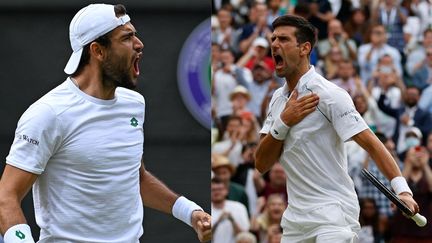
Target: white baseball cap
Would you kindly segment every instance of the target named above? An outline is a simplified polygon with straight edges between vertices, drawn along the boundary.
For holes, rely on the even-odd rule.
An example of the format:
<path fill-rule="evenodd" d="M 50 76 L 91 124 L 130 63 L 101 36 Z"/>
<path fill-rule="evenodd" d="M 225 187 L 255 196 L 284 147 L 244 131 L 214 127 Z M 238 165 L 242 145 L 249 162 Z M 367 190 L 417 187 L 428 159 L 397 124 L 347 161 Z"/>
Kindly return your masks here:
<path fill-rule="evenodd" d="M 71 45 L 73 52 L 64 70 L 68 74 L 73 74 L 76 70 L 79 64 L 82 55 L 83 47 L 88 44 L 119 26 L 125 24 L 130 21 L 130 17 L 127 14 L 117 18 L 114 9 L 114 5 L 102 4 L 92 4 L 83 8 L 75 15 L 70 24 L 69 31 Z"/>
<path fill-rule="evenodd" d="M 269 43 L 268 42 L 265 38 L 261 37 L 258 37 L 253 41 L 252 46 L 257 47 L 255 46 L 260 46 L 264 48 L 268 48 L 269 47 Z"/>

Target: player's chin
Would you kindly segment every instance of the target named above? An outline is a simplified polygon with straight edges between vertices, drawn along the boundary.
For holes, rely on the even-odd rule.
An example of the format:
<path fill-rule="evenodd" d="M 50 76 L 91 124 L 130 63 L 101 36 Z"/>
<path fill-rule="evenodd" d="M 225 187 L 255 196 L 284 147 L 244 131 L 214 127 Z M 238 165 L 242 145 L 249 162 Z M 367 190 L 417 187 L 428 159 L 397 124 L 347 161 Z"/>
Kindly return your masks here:
<path fill-rule="evenodd" d="M 284 68 L 277 68 L 276 70 L 275 68 L 275 73 L 278 77 L 282 78 L 285 77 L 286 72 Z"/>

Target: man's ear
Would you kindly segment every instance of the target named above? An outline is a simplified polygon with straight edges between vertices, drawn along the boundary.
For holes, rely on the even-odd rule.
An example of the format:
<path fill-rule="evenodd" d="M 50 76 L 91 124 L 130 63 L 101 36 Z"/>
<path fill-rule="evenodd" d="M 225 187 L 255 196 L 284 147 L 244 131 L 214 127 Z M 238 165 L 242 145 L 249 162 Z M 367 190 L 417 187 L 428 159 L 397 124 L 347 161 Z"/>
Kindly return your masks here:
<path fill-rule="evenodd" d="M 310 42 L 306 42 L 300 45 L 300 52 L 301 56 L 308 56 L 312 50 L 311 50 L 312 48 Z"/>
<path fill-rule="evenodd" d="M 106 48 L 100 44 L 96 42 L 92 42 L 90 45 L 89 52 L 90 50 L 90 55 L 94 58 L 100 61 L 104 61 L 103 60 L 106 54 Z"/>

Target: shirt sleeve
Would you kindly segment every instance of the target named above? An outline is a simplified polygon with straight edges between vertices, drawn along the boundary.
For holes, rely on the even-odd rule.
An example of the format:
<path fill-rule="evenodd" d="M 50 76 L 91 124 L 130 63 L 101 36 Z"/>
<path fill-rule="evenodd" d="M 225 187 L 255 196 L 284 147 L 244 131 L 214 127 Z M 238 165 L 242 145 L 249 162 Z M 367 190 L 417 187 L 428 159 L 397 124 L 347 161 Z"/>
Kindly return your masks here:
<path fill-rule="evenodd" d="M 47 104 L 34 104 L 26 111 L 24 113 L 18 122 L 13 143 L 10 150 L 9 154 L 6 159 L 6 163 L 13 166 L 35 174 L 42 174 L 46 166 L 48 161 L 58 148 L 61 142 L 61 137 L 58 120 L 52 109 Z"/>
<path fill-rule="evenodd" d="M 341 89 L 337 89 L 331 98 L 331 101 L 329 105 L 329 110 L 333 126 L 340 138 L 344 141 L 348 141 L 353 136 L 359 133 L 364 130 L 368 129 L 368 127 L 364 120 L 361 116 L 357 111 L 355 107 L 351 98 L 348 93 Z"/>

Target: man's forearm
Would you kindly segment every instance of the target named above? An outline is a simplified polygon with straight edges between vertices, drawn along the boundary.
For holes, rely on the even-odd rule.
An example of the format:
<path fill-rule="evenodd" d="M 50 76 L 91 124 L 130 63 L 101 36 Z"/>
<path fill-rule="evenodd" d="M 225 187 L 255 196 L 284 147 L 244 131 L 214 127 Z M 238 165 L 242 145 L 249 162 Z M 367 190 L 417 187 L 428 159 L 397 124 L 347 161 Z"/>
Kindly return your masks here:
<path fill-rule="evenodd" d="M 275 140 L 277 139 L 273 138 L 271 134 L 266 134 L 261 140 L 256 150 L 255 155 L 255 166 L 257 170 L 261 173 L 264 173 L 268 171 L 279 159 L 283 146 L 283 141 Z"/>
<path fill-rule="evenodd" d="M 22 210 L 20 206 L 20 202 L 17 202 L 19 201 L 14 199 L 6 196 L 5 197 L 1 196 L 0 203 L 0 230 L 2 235 L 4 235 L 7 230 L 11 227 L 15 225 L 22 224 L 26 224 L 26 220 Z"/>
<path fill-rule="evenodd" d="M 154 176 L 149 172 L 145 170 L 142 165 L 142 167 L 140 170 L 140 191 L 142 200 L 144 205 L 151 208 L 161 211 L 168 214 L 172 214 L 172 208 L 176 200 L 179 196 L 172 191 L 162 182 Z"/>
<path fill-rule="evenodd" d="M 384 174 L 386 178 L 390 180 L 397 176 L 401 176 L 400 170 L 394 159 L 385 147 L 372 132 L 368 129 L 367 129 L 352 137 L 361 147 L 367 151 L 378 167 L 380 171 Z"/>

